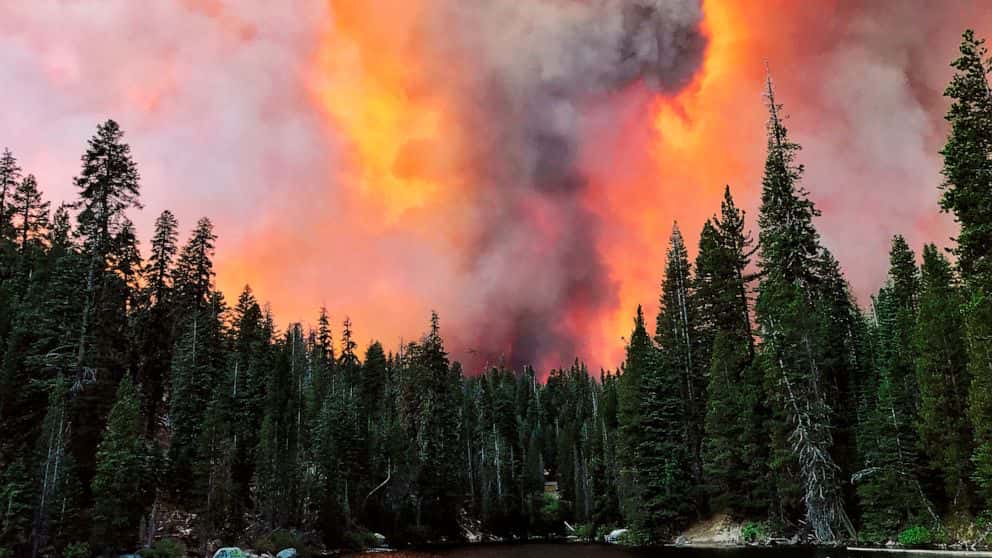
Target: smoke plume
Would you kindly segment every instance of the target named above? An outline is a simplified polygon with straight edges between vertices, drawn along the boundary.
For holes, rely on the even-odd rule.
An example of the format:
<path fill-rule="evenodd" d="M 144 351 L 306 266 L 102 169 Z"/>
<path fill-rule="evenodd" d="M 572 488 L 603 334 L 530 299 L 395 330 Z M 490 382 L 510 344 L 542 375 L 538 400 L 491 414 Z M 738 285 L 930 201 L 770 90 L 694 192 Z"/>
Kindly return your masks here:
<path fill-rule="evenodd" d="M 614 95 L 636 82 L 644 82 L 644 94 L 672 94 L 684 88 L 700 67 L 706 41 L 700 33 L 701 9 L 696 1 L 577 2 L 572 0 L 521 2 L 507 0 L 481 3 L 450 2 L 433 3 L 422 37 L 429 49 L 428 59 L 443 63 L 430 66 L 429 76 L 455 85 L 459 121 L 469 133 L 467 156 L 473 170 L 472 219 L 467 231 L 470 247 L 464 254 L 461 288 L 468 312 L 458 318 L 470 327 L 454 330 L 458 345 L 474 350 L 469 369 L 506 359 L 511 366 L 566 363 L 585 353 L 586 323 L 617 305 L 616 287 L 598 251 L 602 219 L 583 204 L 588 181 L 578 163 L 587 123 L 583 120 L 593 106 L 608 106 Z"/>
<path fill-rule="evenodd" d="M 677 218 L 692 252 L 702 222 L 716 211 L 727 182 L 754 227 L 765 142 L 761 92 L 767 60 L 807 170 L 804 184 L 823 213 L 817 224 L 863 302 L 884 281 L 890 236 L 903 233 L 917 252 L 927 240 L 948 246 L 955 224 L 937 210 L 941 144 L 946 131 L 944 89 L 961 32 L 968 26 L 987 38 L 992 32 L 992 14 L 982 2 L 905 0 L 807 2 L 690 0 L 302 0 L 290 3 L 218 0 L 141 3 L 123 0 L 88 3 L 40 0 L 6 3 L 0 29 L 0 144 L 11 148 L 54 203 L 72 199 L 79 158 L 99 122 L 111 117 L 121 123 L 141 171 L 144 211 L 131 215 L 145 239 L 158 212 L 171 208 L 187 232 L 200 216 L 211 216 L 218 232 L 218 285 L 231 300 L 247 282 L 271 306 L 279 323 L 314 322 L 319 305 L 326 305 L 336 323 L 350 315 L 362 345 L 375 337 L 392 349 L 424 332 L 431 308 L 438 311 L 449 350 L 475 373 L 484 363 L 534 364 L 542 370 L 584 357 L 593 368 L 617 366 L 637 303 L 654 315 L 668 234 Z"/>

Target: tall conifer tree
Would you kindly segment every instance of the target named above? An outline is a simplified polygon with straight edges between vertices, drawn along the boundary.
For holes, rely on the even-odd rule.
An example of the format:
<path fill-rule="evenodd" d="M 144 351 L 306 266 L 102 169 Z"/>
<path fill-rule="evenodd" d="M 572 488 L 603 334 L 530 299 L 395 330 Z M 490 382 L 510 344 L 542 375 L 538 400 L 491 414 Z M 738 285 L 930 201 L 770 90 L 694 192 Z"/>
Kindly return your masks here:
<path fill-rule="evenodd" d="M 919 479 L 916 430 L 918 391 L 916 382 L 914 337 L 919 295 L 919 274 L 913 253 L 903 237 L 897 235 L 892 240 L 888 281 L 874 300 L 877 374 L 875 378 L 874 398 L 860 426 L 859 439 L 864 468 L 854 474 L 861 506 L 863 529 L 861 536 L 868 540 L 885 541 L 887 537 L 916 522 L 932 520 L 925 514 L 930 502 L 924 498 Z"/>
<path fill-rule="evenodd" d="M 971 384 L 967 361 L 964 324 L 961 316 L 962 294 L 950 264 L 933 244 L 924 247 L 919 306 L 919 316 L 914 334 L 916 361 L 916 373 L 920 396 L 919 415 L 917 426 L 921 452 L 928 462 L 923 477 L 936 480 L 936 489 L 945 511 L 968 511 L 973 504 L 972 465 L 970 458 L 973 448 L 971 423 L 968 414 L 968 391 Z"/>
<path fill-rule="evenodd" d="M 140 404 L 130 377 L 125 377 L 119 385 L 116 402 L 110 414 L 104 436 L 97 450 L 97 470 L 93 480 L 94 510 L 93 524 L 94 540 L 98 543 L 117 550 L 127 550 L 133 548 L 139 540 L 139 528 L 142 517 L 151 504 L 155 477 L 152 453 L 141 433 Z"/>
<path fill-rule="evenodd" d="M 647 398 L 646 383 L 649 377 L 656 373 L 657 363 L 656 350 L 646 330 L 642 308 L 638 306 L 633 329 L 626 350 L 626 359 L 618 383 L 618 409 L 619 439 L 617 452 L 621 484 L 621 510 L 628 524 L 643 528 L 649 523 L 645 513 L 645 492 L 643 475 L 648 473 L 644 470 L 643 447 L 647 440 L 644 403 Z"/>
<path fill-rule="evenodd" d="M 14 191 L 22 182 L 22 170 L 13 154 L 9 149 L 5 148 L 0 158 L 0 242 L 12 240 L 11 235 L 11 197 Z"/>
<path fill-rule="evenodd" d="M 674 474 L 675 482 L 692 486 L 669 486 L 664 490 L 673 494 L 683 493 L 694 502 L 697 513 L 702 513 L 704 505 L 702 487 L 703 469 L 702 448 L 706 402 L 706 366 L 709 360 L 711 338 L 700 329 L 697 301 L 693 287 L 694 282 L 686 245 L 677 224 L 672 229 L 656 324 L 655 342 L 661 353 L 654 389 L 668 391 L 667 383 L 674 382 L 677 387 L 682 407 L 681 412 L 671 416 L 670 401 L 666 401 L 672 394 L 655 394 L 659 408 L 650 410 L 654 415 L 654 427 L 661 430 L 672 429 L 684 433 L 684 455 L 680 456 L 678 467 L 685 467 L 686 479 Z M 683 511 L 677 508 L 672 511 L 674 517 L 679 517 Z M 679 423 L 665 424 L 668 420 L 679 417 Z M 660 475 L 662 471 L 654 471 L 654 475 Z M 673 475 L 671 470 L 664 475 Z"/>
<path fill-rule="evenodd" d="M 964 33 L 960 47 L 960 56 L 951 63 L 955 73 L 944 94 L 953 101 L 946 117 L 952 129 L 942 152 L 944 159 L 941 209 L 953 213 L 960 226 L 956 249 L 957 264 L 968 293 L 965 309 L 969 363 L 973 383 L 970 392 L 970 412 L 975 436 L 974 475 L 986 504 L 992 504 L 992 341 L 992 266 L 992 192 L 992 90 L 989 83 L 990 61 L 984 42 L 969 29 Z"/>
<path fill-rule="evenodd" d="M 853 532 L 844 509 L 841 472 L 834 459 L 833 417 L 828 394 L 833 379 L 828 377 L 822 360 L 827 354 L 817 336 L 827 316 L 822 315 L 823 254 L 813 220 L 819 213 L 799 183 L 804 168 L 794 161 L 800 146 L 789 140 L 769 77 L 767 89 L 769 111 L 767 156 L 763 180 L 762 203 L 759 219 L 760 267 L 762 274 L 756 310 L 762 344 L 762 358 L 773 416 L 773 453 L 771 459 L 777 492 L 775 496 L 786 507 L 795 496 L 800 497 L 807 523 L 817 540 L 834 541 L 839 525 Z"/>
<path fill-rule="evenodd" d="M 760 373 L 754 363 L 754 346 L 748 297 L 750 277 L 751 240 L 745 231 L 744 212 L 737 208 L 727 186 L 721 206 L 721 214 L 706 223 L 700 236 L 700 247 L 696 262 L 695 291 L 702 332 L 712 345 L 711 358 L 708 364 L 707 399 L 703 453 L 705 483 L 708 487 L 714 508 L 748 515 L 766 512 L 770 504 L 763 492 L 767 446 L 762 428 L 762 386 Z"/>

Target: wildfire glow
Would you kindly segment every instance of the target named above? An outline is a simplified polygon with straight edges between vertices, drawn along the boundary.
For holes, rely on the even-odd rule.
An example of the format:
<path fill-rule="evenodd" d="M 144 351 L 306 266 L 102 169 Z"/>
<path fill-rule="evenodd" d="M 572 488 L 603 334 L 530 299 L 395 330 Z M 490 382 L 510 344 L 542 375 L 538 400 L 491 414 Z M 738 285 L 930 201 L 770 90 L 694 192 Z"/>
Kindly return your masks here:
<path fill-rule="evenodd" d="M 419 1 L 391 3 L 388 16 L 384 18 L 379 6 L 369 3 L 333 0 L 332 7 L 334 32 L 327 33 L 320 47 L 312 78 L 312 84 L 319 107 L 324 110 L 336 128 L 347 138 L 353 158 L 349 162 L 344 183 L 354 186 L 371 209 L 384 211 L 389 221 L 394 222 L 406 212 L 427 207 L 451 198 L 458 183 L 456 159 L 458 132 L 446 119 L 444 92 L 427 87 L 411 32 L 421 9 Z"/>
<path fill-rule="evenodd" d="M 610 315 L 596 317 L 604 325 L 594 355 L 589 356 L 593 362 L 619 362 L 623 356 L 623 337 L 629 335 L 634 307 L 643 304 L 649 317 L 657 311 L 657 296 L 669 234 L 676 219 L 694 254 L 696 237 L 704 221 L 718 210 L 724 185 L 729 183 L 742 206 L 755 197 L 759 155 L 764 148 L 759 134 L 764 116 L 760 98 L 761 58 L 753 59 L 745 25 L 740 25 L 739 3 L 728 0 L 707 0 L 704 4 L 704 30 L 709 40 L 702 68 L 689 86 L 673 98 L 657 95 L 624 125 L 626 130 L 619 135 L 624 161 L 602 161 L 596 145 L 591 146 L 587 163 L 594 183 L 588 201 L 612 226 L 599 247 L 618 286 L 620 303 Z M 741 101 L 741 91 L 753 94 Z"/>
<path fill-rule="evenodd" d="M 581 202 L 602 221 L 594 249 L 606 267 L 614 293 L 613 302 L 594 315 L 582 307 L 565 308 L 555 330 L 580 341 L 581 355 L 594 367 L 613 367 L 623 359 L 624 337 L 629 334 L 634 307 L 642 303 L 648 316 L 654 315 L 670 229 L 677 219 L 693 256 L 702 222 L 718 211 L 724 185 L 729 184 L 754 227 L 764 146 L 763 127 L 765 112 L 762 96 L 766 62 L 779 72 L 791 106 L 803 110 L 802 86 L 790 74 L 807 54 L 790 52 L 781 46 L 801 39 L 792 21 L 833 15 L 835 6 L 800 7 L 778 6 L 772 18 L 765 3 L 728 0 L 704 0 L 702 28 L 709 41 L 703 62 L 689 85 L 672 96 L 653 92 L 639 82 L 588 105 L 583 116 L 591 131 L 582 136 L 579 166 L 588 183 Z M 338 169 L 352 220 L 373 231 L 385 228 L 413 231 L 441 251 L 472 250 L 473 217 L 471 207 L 478 175 L 466 144 L 478 130 L 465 129 L 456 109 L 459 91 L 432 74 L 420 38 L 427 0 L 390 3 L 388 14 L 379 5 L 341 0 L 330 0 L 332 17 L 307 79 L 314 101 L 344 145 L 343 166 Z M 415 294 L 381 276 L 372 282 L 413 321 L 381 317 L 360 308 L 359 333 L 411 337 L 423 328 L 422 309 L 427 305 L 440 309 L 443 318 L 463 302 L 456 293 Z M 532 199 L 521 210 L 543 235 L 533 240 L 536 251 L 556 243 L 555 206 Z M 554 355 L 538 366 L 562 365 Z M 931 221 L 928 230 L 945 226 Z M 448 271 L 458 274 L 458 262 Z M 469 324 L 484 330 L 486 323 Z"/>
<path fill-rule="evenodd" d="M 654 317 L 669 233 L 676 219 L 693 253 L 703 221 L 718 211 L 724 184 L 729 184 L 754 233 L 765 147 L 763 88 L 767 62 L 806 170 L 803 183 L 822 213 L 816 224 L 862 302 L 884 282 L 889 239 L 901 233 L 917 252 L 926 241 L 948 247 L 956 225 L 936 208 L 948 101 L 942 96 L 964 28 L 992 38 L 992 11 L 979 1 L 947 0 L 938 7 L 901 0 L 785 2 L 781 0 L 701 0 L 702 18 L 693 0 L 321 0 L 288 3 L 221 0 L 144 3 L 110 0 L 94 11 L 87 3 L 11 2 L 0 23 L 0 104 L 18 108 L 0 115 L 0 148 L 9 146 L 55 206 L 75 199 L 80 154 L 97 123 L 112 117 L 122 125 L 141 172 L 143 211 L 130 211 L 146 253 L 154 219 L 165 208 L 177 214 L 183 240 L 199 217 L 211 217 L 217 229 L 217 285 L 230 303 L 248 283 L 282 328 L 294 320 L 313 325 L 320 305 L 327 306 L 338 337 L 342 319 L 350 316 L 361 347 L 376 337 L 390 351 L 424 333 L 431 310 L 438 310 L 448 349 L 474 373 L 482 363 L 522 353 L 543 371 L 581 357 L 594 370 L 618 366 L 636 305 Z M 635 2 L 659 11 L 626 9 Z M 704 50 L 695 28 L 709 38 Z"/>

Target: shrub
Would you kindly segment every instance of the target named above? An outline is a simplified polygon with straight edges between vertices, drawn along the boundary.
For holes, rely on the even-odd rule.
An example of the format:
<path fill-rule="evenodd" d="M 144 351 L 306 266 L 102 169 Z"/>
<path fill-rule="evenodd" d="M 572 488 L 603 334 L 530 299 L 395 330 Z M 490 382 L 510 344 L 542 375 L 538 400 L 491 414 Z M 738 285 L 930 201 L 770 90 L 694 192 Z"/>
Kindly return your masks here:
<path fill-rule="evenodd" d="M 574 534 L 577 538 L 584 541 L 594 540 L 596 535 L 594 525 L 591 523 L 583 523 L 575 525 Z"/>
<path fill-rule="evenodd" d="M 63 558 L 90 558 L 91 552 L 89 545 L 84 542 L 76 542 L 68 545 L 63 552 Z"/>
<path fill-rule="evenodd" d="M 537 508 L 533 524 L 533 528 L 534 533 L 546 537 L 560 534 L 563 528 L 564 511 L 561 502 L 558 497 L 552 494 L 544 493 L 534 498 L 534 503 Z"/>
<path fill-rule="evenodd" d="M 975 542 L 982 545 L 986 545 L 992 543 L 992 514 L 988 511 L 984 511 L 975 518 L 970 530 L 973 534 Z"/>
<path fill-rule="evenodd" d="M 749 543 L 755 543 L 765 540 L 769 537 L 767 527 L 764 523 L 748 522 L 741 527 L 741 537 L 744 542 Z"/>
<path fill-rule="evenodd" d="M 173 538 L 165 538 L 155 541 L 151 548 L 145 548 L 138 551 L 142 558 L 182 558 L 186 553 L 186 546 L 180 541 Z"/>
<path fill-rule="evenodd" d="M 916 546 L 935 543 L 935 537 L 931 530 L 924 526 L 914 526 L 904 530 L 899 534 L 898 541 L 901 545 L 908 546 Z"/>

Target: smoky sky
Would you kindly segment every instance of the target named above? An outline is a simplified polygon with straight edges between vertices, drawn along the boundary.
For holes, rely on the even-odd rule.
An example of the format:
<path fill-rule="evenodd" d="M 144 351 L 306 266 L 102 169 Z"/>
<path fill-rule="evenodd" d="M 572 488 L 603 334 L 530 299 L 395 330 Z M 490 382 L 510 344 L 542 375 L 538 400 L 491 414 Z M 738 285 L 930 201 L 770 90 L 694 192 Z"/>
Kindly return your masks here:
<path fill-rule="evenodd" d="M 80 156 L 99 122 L 112 117 L 122 125 L 142 175 L 143 210 L 132 212 L 146 252 L 152 222 L 162 209 L 175 211 L 185 237 L 200 216 L 211 216 L 217 228 L 217 283 L 230 300 L 248 282 L 280 322 L 314 323 L 319 306 L 326 305 L 335 324 L 350 315 L 362 345 L 378 337 L 388 349 L 421 336 L 434 308 L 451 352 L 473 373 L 486 363 L 561 365 L 585 357 L 593 368 L 617 366 L 637 303 L 654 314 L 671 222 L 677 218 L 692 252 L 702 222 L 718 208 L 723 185 L 730 183 L 753 228 L 760 191 L 765 111 L 761 95 L 766 60 L 772 71 L 806 170 L 804 185 L 824 215 L 816 221 L 826 245 L 836 254 L 861 302 L 884 282 L 890 236 L 903 233 L 918 253 L 924 241 L 949 246 L 955 224 L 936 208 L 947 102 L 942 94 L 963 28 L 992 34 L 992 17 L 984 2 L 911 0 L 778 2 L 655 0 L 373 0 L 364 7 L 375 20 L 375 33 L 357 36 L 338 12 L 356 5 L 336 0 L 285 3 L 217 0 L 138 3 L 122 0 L 95 3 L 40 0 L 4 3 L 0 34 L 0 146 L 10 147 L 54 204 L 72 199 Z M 436 100 L 447 126 L 412 139 L 389 167 L 402 174 L 408 167 L 458 175 L 458 188 L 398 213 L 382 212 L 356 180 L 353 132 L 328 116 L 312 90 L 315 73 L 335 73 L 326 95 L 333 99 L 343 81 L 380 86 L 370 63 L 385 49 L 406 71 L 396 97 Z M 353 64 L 327 68 L 317 61 L 329 38 L 340 37 Z M 349 98 L 355 112 L 367 111 L 361 94 Z M 457 152 L 435 168 L 421 160 Z M 668 119 L 656 121 L 659 99 L 667 103 Z"/>
<path fill-rule="evenodd" d="M 433 70 L 457 85 L 460 120 L 471 130 L 486 130 L 471 139 L 471 156 L 476 173 L 477 214 L 471 244 L 463 263 L 467 281 L 466 295 L 477 299 L 481 312 L 467 321 L 484 326 L 459 336 L 458 342 L 473 349 L 469 370 L 503 361 L 512 366 L 567 362 L 583 354 L 582 332 L 569 327 L 569 315 L 593 317 L 616 305 L 615 286 L 597 251 L 601 219 L 582 204 L 587 181 L 578 164 L 583 115 L 590 104 L 607 105 L 613 94 L 639 80 L 651 90 L 670 94 L 682 89 L 699 69 L 706 42 L 700 31 L 701 11 L 698 1 L 579 2 L 556 0 L 544 2 L 442 2 L 426 24 L 423 38 L 438 54 L 431 59 L 460 62 Z"/>

